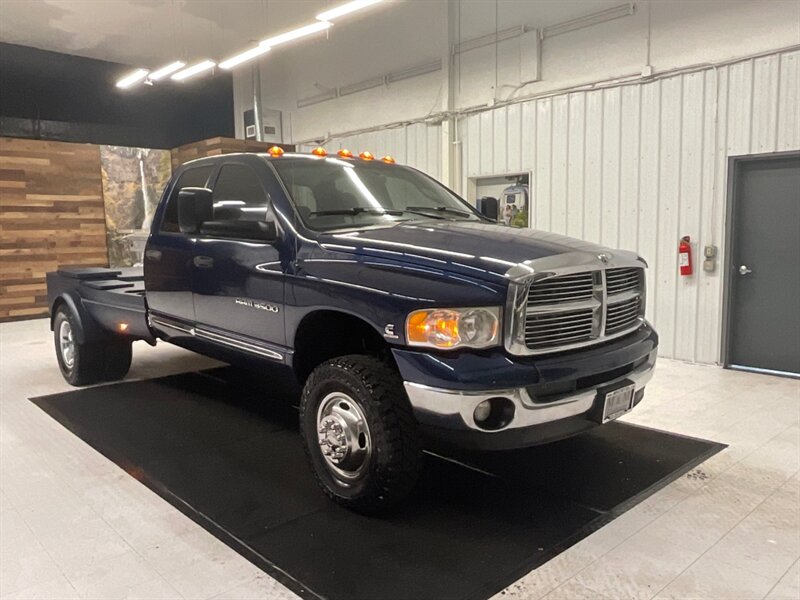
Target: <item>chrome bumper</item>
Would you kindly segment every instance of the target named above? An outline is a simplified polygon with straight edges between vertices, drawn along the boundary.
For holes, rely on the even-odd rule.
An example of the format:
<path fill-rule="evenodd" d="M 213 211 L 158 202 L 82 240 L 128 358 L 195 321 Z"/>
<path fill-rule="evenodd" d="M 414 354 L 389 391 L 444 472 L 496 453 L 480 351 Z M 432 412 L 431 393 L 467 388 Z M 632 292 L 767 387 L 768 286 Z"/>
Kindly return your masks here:
<path fill-rule="evenodd" d="M 655 356 L 651 356 L 646 362 L 633 371 L 622 377 L 605 382 L 600 386 L 583 389 L 578 392 L 548 399 L 547 403 L 539 403 L 531 397 L 525 387 L 482 391 L 468 391 L 437 388 L 411 382 L 404 382 L 405 388 L 416 417 L 420 423 L 453 429 L 472 430 L 488 434 L 549 423 L 586 413 L 592 410 L 599 388 L 604 388 L 628 380 L 634 383 L 636 392 L 644 388 L 652 377 L 655 364 Z M 482 429 L 475 422 L 473 415 L 476 405 L 485 400 L 499 397 L 509 399 L 515 406 L 514 418 L 503 428 L 491 430 Z"/>

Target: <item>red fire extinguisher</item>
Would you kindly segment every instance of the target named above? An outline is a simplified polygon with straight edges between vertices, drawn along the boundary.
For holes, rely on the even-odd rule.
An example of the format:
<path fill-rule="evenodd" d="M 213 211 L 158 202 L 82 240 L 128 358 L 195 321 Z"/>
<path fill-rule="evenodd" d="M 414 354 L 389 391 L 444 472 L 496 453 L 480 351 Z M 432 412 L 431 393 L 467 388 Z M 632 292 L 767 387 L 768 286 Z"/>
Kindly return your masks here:
<path fill-rule="evenodd" d="M 688 276 L 693 274 L 692 259 L 690 236 L 683 236 L 679 243 L 679 267 L 681 276 Z"/>

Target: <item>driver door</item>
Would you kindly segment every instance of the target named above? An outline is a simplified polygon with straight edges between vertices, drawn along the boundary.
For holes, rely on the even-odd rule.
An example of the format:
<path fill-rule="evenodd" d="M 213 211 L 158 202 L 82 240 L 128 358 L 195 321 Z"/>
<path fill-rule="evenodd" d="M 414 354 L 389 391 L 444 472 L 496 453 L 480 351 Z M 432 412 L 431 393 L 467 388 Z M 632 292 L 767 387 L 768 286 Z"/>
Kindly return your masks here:
<path fill-rule="evenodd" d="M 284 318 L 284 274 L 290 258 L 282 245 L 282 240 L 272 243 L 215 236 L 199 235 L 196 242 L 193 263 L 193 295 L 198 336 L 242 351 L 281 360 L 276 356 L 285 345 Z M 269 190 L 276 182 L 266 168 L 259 169 L 241 158 L 223 163 L 212 185 L 213 196 L 214 220 L 273 220 Z"/>

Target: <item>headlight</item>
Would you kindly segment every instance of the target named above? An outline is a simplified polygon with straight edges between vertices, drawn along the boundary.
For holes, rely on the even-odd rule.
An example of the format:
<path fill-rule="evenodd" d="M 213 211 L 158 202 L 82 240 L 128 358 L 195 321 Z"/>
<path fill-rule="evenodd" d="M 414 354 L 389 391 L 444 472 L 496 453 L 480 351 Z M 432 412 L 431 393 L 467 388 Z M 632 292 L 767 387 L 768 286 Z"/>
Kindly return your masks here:
<path fill-rule="evenodd" d="M 442 349 L 452 349 L 465 347 L 483 348 L 500 344 L 500 307 L 476 307 L 474 308 L 443 308 L 419 310 L 409 314 L 406 323 L 406 335 L 409 345 L 432 347 Z"/>

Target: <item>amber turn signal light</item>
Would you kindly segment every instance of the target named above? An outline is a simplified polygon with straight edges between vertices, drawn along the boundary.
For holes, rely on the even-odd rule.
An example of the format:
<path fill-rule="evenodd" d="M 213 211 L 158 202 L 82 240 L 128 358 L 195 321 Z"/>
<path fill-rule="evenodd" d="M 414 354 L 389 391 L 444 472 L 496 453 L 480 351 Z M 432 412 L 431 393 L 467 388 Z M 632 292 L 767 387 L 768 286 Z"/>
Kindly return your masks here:
<path fill-rule="evenodd" d="M 429 343 L 431 338 L 436 338 L 435 346 L 448 347 L 458 344 L 459 338 L 459 327 L 458 316 L 451 311 L 433 311 L 421 310 L 413 313 L 408 317 L 407 330 L 408 341 L 414 343 Z"/>
<path fill-rule="evenodd" d="M 278 146 L 273 146 L 268 149 L 268 153 L 271 157 L 276 158 L 282 156 L 284 153 L 284 149 Z"/>
<path fill-rule="evenodd" d="M 409 314 L 406 321 L 406 335 L 407 343 L 412 346 L 425 346 L 443 349 L 466 347 L 482 348 L 500 344 L 500 307 L 467 307 L 465 308 L 441 308 L 417 310 Z"/>
<path fill-rule="evenodd" d="M 337 153 L 339 157 L 346 158 L 352 158 L 353 154 L 350 150 L 346 149 L 340 149 Z"/>

